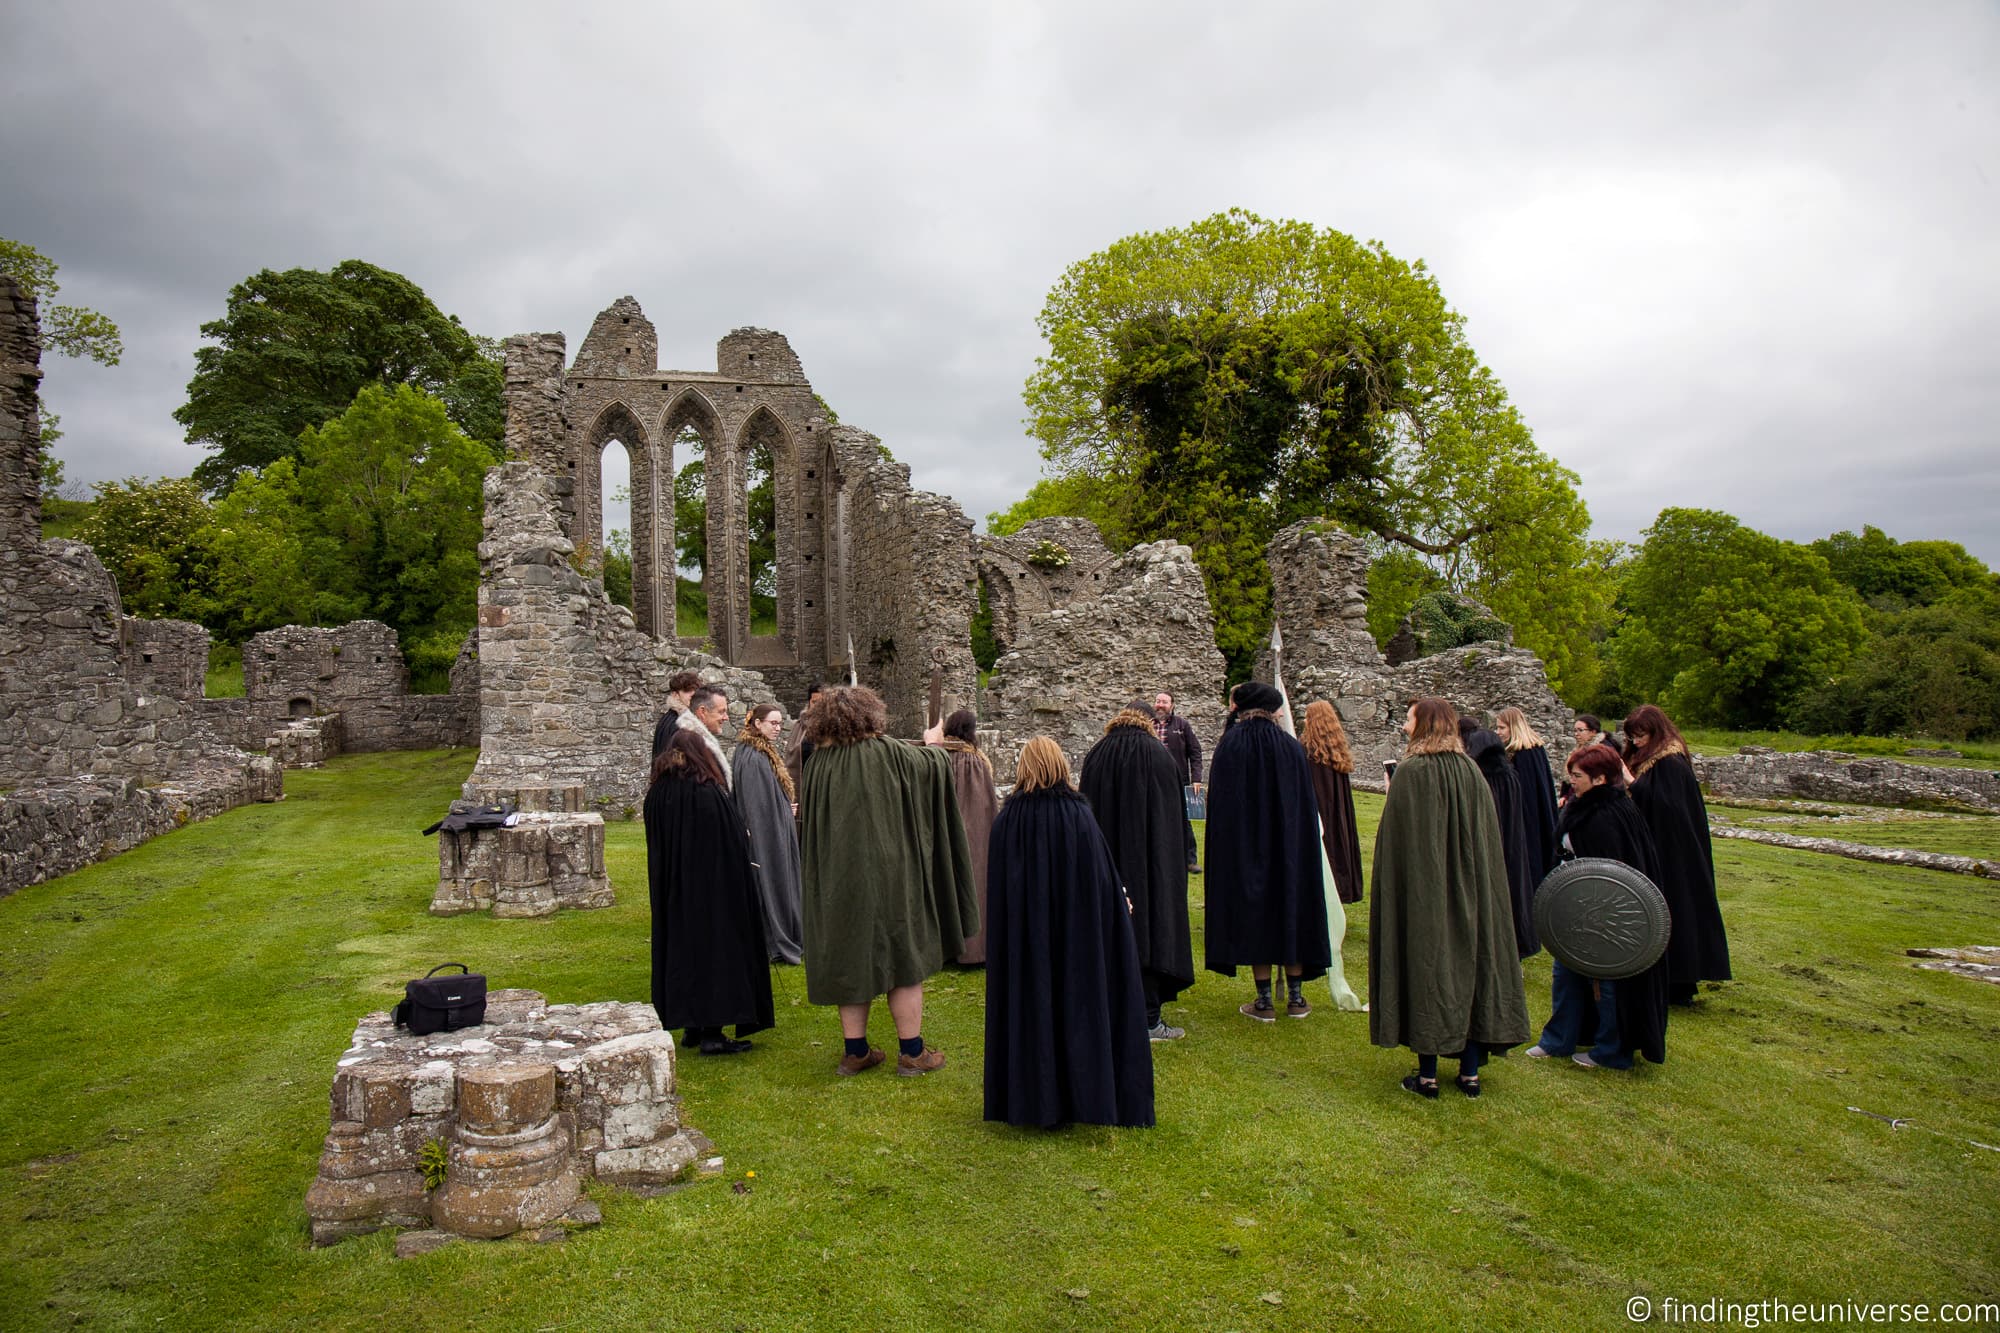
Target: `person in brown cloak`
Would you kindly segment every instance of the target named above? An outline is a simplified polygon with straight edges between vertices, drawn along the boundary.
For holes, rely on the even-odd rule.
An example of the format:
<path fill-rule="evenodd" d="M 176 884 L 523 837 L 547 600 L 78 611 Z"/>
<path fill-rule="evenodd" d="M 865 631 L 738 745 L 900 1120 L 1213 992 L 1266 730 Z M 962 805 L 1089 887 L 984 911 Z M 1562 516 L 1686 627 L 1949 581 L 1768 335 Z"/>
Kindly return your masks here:
<path fill-rule="evenodd" d="M 1522 969 L 1516 952 L 1507 873 L 1492 793 L 1458 740 L 1455 709 L 1445 700 L 1426 697 L 1412 703 L 1403 726 L 1410 743 L 1391 783 L 1378 830 L 1372 869 L 1369 992 L 1372 1042 L 1381 1047 L 1408 1047 L 1419 1056 L 1419 1070 L 1403 1079 L 1402 1087 L 1427 1099 L 1438 1097 L 1437 1060 L 1441 1054 L 1459 1060 L 1458 1087 L 1467 1097 L 1480 1095 L 1479 1069 L 1486 1055 L 1526 1041 L 1529 1032 Z"/>
<path fill-rule="evenodd" d="M 1109 850 L 1133 910 L 1132 924 L 1139 962 L 1148 1035 L 1153 1042 L 1181 1039 L 1186 1031 L 1164 1022 L 1161 1007 L 1193 984 L 1194 978 L 1187 899 L 1189 873 L 1184 854 L 1185 801 L 1178 766 L 1156 735 L 1153 709 L 1138 699 L 1116 715 L 1083 761 L 1080 787 Z"/>
<path fill-rule="evenodd" d="M 884 1062 L 884 1053 L 869 1046 L 866 1029 L 874 996 L 885 994 L 899 1040 L 898 1074 L 925 1075 L 946 1063 L 943 1051 L 926 1047 L 922 1035 L 923 983 L 978 930 L 976 884 L 963 822 L 958 813 L 948 755 L 941 749 L 886 738 L 887 710 L 878 694 L 862 686 L 828 688 L 804 719 L 813 748 L 801 791 L 804 953 L 809 1001 L 838 1007 L 845 1048 L 836 1072 L 855 1075 Z"/>
<path fill-rule="evenodd" d="M 1334 705 L 1318 699 L 1307 705 L 1301 743 L 1305 749 L 1321 826 L 1321 835 L 1329 867 L 1334 875 L 1339 900 L 1343 903 L 1360 902 L 1363 896 L 1361 858 L 1351 780 L 1353 765 L 1349 743 Z"/>
<path fill-rule="evenodd" d="M 986 959 L 987 876 L 988 846 L 991 829 L 998 812 L 998 796 L 990 762 L 976 744 L 977 717 L 970 709 L 959 709 L 941 723 L 941 736 L 927 742 L 944 749 L 949 756 L 956 802 L 965 831 L 976 884 L 978 930 L 968 938 L 955 960 L 966 966 L 983 965 Z"/>

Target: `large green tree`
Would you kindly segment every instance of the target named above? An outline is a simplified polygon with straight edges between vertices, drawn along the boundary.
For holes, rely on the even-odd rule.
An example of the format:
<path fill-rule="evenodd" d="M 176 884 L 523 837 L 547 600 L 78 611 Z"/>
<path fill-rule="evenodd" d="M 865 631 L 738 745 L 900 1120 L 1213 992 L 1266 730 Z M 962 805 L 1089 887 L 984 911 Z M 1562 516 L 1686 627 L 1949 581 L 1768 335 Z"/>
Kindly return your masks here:
<path fill-rule="evenodd" d="M 1445 585 L 1481 598 L 1516 626 L 1517 640 L 1543 653 L 1560 688 L 1583 689 L 1595 668 L 1589 627 L 1608 610 L 1607 553 L 1587 541 L 1588 519 L 1571 474 L 1540 453 L 1504 391 L 1465 341 L 1462 322 L 1424 268 L 1339 232 L 1232 210 L 1181 228 L 1129 237 L 1071 267 L 1050 294 L 1038 322 L 1050 346 L 1026 385 L 1030 422 L 1053 478 L 1099 489 L 1115 545 L 1170 536 L 1194 546 L 1207 579 L 1221 646 L 1240 675 L 1269 624 L 1268 575 L 1261 549 L 1278 527 L 1301 516 L 1326 515 L 1368 536 L 1380 551 L 1406 551 Z"/>
<path fill-rule="evenodd" d="M 212 542 L 210 507 L 196 484 L 184 477 L 153 482 L 136 477 L 96 484 L 94 505 L 78 531 L 78 538 L 92 546 L 117 583 L 124 612 L 135 617 L 205 620 L 211 610 L 216 555 Z"/>
<path fill-rule="evenodd" d="M 1851 590 L 1835 578 L 1824 557 L 1808 547 L 1771 537 L 1716 511 L 1674 508 L 1662 510 L 1625 569 L 1620 598 L 1625 615 L 1612 643 L 1620 684 L 1636 698 L 1657 702 L 1683 722 L 1761 729 L 1781 724 L 1794 701 L 1840 674 L 1864 639 L 1862 606 Z"/>
<path fill-rule="evenodd" d="M 471 336 L 454 316 L 446 316 L 410 279 L 359 260 L 348 260 L 325 272 L 307 269 L 263 270 L 230 290 L 224 315 L 200 328 L 211 344 L 198 349 L 187 402 L 174 412 L 189 441 L 211 451 L 194 469 L 195 478 L 212 490 L 225 490 L 244 472 L 297 454 L 302 433 L 342 415 L 365 385 L 411 385 L 443 399 L 453 422 L 473 439 L 497 447 L 503 433 L 502 374 L 494 344 Z"/>

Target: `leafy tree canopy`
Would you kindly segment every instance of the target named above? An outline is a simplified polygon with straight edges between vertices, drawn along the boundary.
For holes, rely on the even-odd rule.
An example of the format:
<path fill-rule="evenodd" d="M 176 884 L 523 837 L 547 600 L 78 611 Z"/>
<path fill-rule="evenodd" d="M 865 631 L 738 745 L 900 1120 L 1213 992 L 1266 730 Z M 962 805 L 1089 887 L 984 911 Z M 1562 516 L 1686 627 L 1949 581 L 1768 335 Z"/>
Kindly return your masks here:
<path fill-rule="evenodd" d="M 1585 688 L 1596 664 L 1588 626 L 1608 609 L 1610 548 L 1587 541 L 1588 517 L 1571 474 L 1540 453 L 1504 391 L 1463 338 L 1463 325 L 1425 269 L 1339 232 L 1232 210 L 1182 228 L 1131 236 L 1071 267 L 1050 294 L 1038 322 L 1050 346 L 1025 388 L 1030 424 L 1055 483 L 1094 490 L 1114 545 L 1172 536 L 1194 547 L 1208 583 L 1219 643 L 1240 676 L 1269 625 L 1269 582 L 1262 546 L 1286 522 L 1322 513 L 1371 535 L 1381 549 L 1409 551 L 1444 585 L 1482 600 L 1516 627 L 1517 640 L 1543 654 L 1559 687 Z"/>
<path fill-rule="evenodd" d="M 1776 726 L 1793 700 L 1837 676 L 1848 664 L 1864 637 L 1862 607 L 1852 591 L 1835 579 L 1824 557 L 1808 547 L 1769 537 L 1720 512 L 1672 508 L 1661 511 L 1625 571 L 1621 599 L 1626 615 L 1612 642 L 1620 682 L 1635 697 L 1657 701 L 1680 721 L 1740 728 Z"/>
<path fill-rule="evenodd" d="M 122 336 L 117 324 L 99 312 L 78 306 L 51 305 L 61 288 L 55 277 L 59 266 L 26 243 L 0 238 L 0 271 L 14 277 L 26 294 L 38 300 L 43 344 L 69 357 L 87 358 L 105 365 L 117 365 L 122 355 Z"/>
<path fill-rule="evenodd" d="M 323 273 L 311 269 L 263 270 L 230 290 L 224 316 L 200 327 L 211 344 L 198 349 L 187 402 L 174 412 L 189 441 L 212 451 L 193 469 L 195 478 L 211 490 L 225 490 L 245 471 L 297 454 L 302 433 L 342 415 L 365 385 L 410 385 L 443 399 L 452 422 L 473 439 L 496 446 L 503 435 L 502 372 L 494 343 L 473 337 L 406 278 L 362 261 L 348 260 Z"/>
<path fill-rule="evenodd" d="M 1865 526 L 1859 536 L 1845 530 L 1813 543 L 1812 548 L 1826 559 L 1834 575 L 1878 610 L 1896 610 L 1935 603 L 1956 589 L 1995 585 L 1993 574 L 1958 543 L 1942 541 L 1898 542 L 1874 526 Z"/>
<path fill-rule="evenodd" d="M 209 609 L 215 557 L 210 540 L 210 509 L 197 484 L 185 477 L 152 482 L 136 477 L 96 484 L 94 505 L 78 531 L 79 539 L 91 545 L 118 585 L 124 613 L 135 617 L 203 620 Z"/>

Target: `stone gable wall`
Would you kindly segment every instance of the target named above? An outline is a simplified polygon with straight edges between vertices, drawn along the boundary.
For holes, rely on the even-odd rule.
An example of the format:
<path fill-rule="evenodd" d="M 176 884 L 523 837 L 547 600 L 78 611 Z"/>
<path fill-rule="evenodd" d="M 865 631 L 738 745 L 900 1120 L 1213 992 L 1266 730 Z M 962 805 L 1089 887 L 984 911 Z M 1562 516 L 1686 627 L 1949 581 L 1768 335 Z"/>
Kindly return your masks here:
<path fill-rule="evenodd" d="M 1015 645 L 999 659 L 990 678 L 982 724 L 998 733 L 990 755 L 1003 781 L 1008 780 L 1022 744 L 1039 733 L 1056 739 L 1074 765 L 1101 736 L 1105 725 L 1126 703 L 1166 689 L 1175 696 L 1177 711 L 1189 719 L 1208 754 L 1221 733 L 1225 663 L 1214 643 L 1214 628 L 1204 582 L 1190 547 L 1164 541 L 1138 547 L 1101 569 L 1090 591 L 1028 618 Z"/>
<path fill-rule="evenodd" d="M 126 677 L 136 688 L 166 695 L 184 703 L 193 703 L 204 698 L 211 636 L 206 628 L 196 623 L 177 620 L 151 620 L 126 617 L 122 620 Z"/>

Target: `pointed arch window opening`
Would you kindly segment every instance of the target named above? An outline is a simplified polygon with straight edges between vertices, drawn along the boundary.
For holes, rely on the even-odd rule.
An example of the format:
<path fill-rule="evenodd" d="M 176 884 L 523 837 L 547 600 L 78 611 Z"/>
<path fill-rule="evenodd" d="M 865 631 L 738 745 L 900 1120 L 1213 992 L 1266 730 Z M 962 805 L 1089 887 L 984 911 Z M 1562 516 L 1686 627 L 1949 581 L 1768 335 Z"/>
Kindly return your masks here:
<path fill-rule="evenodd" d="M 682 638 L 706 638 L 711 630 L 708 609 L 708 526 L 706 472 L 707 435 L 694 424 L 682 424 L 670 439 L 676 470 L 673 487 L 676 577 L 675 582 L 675 633 Z"/>

